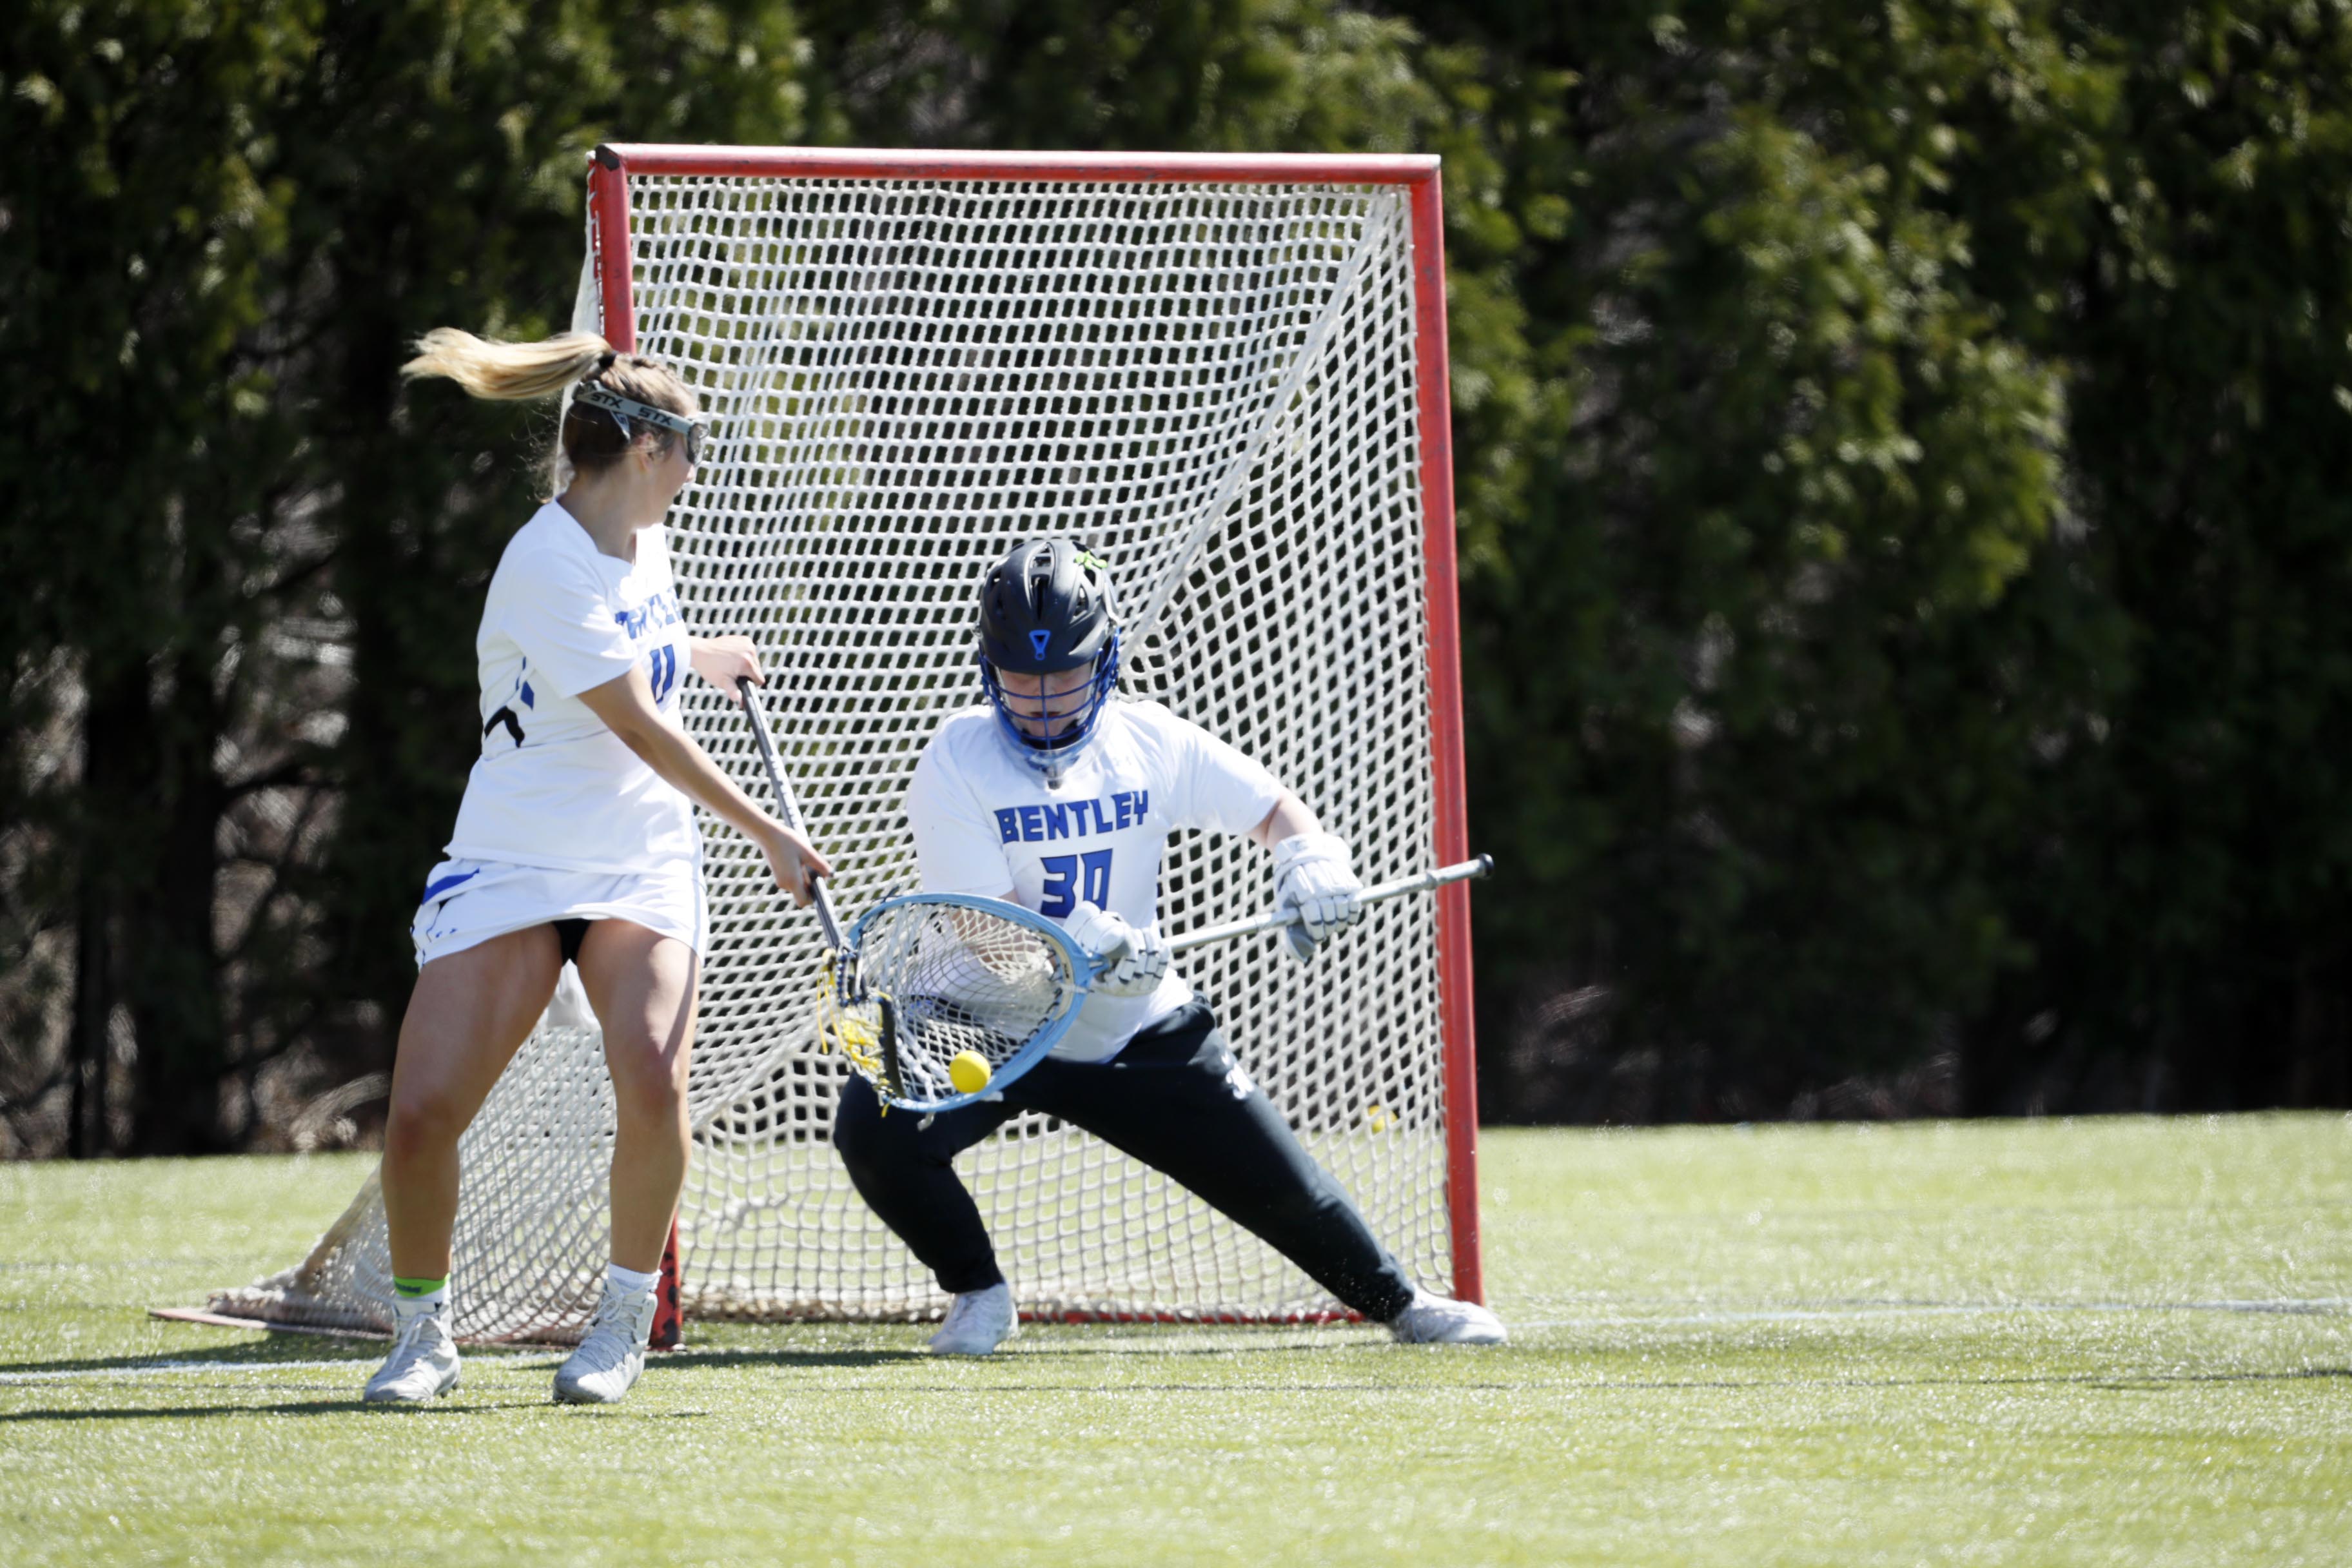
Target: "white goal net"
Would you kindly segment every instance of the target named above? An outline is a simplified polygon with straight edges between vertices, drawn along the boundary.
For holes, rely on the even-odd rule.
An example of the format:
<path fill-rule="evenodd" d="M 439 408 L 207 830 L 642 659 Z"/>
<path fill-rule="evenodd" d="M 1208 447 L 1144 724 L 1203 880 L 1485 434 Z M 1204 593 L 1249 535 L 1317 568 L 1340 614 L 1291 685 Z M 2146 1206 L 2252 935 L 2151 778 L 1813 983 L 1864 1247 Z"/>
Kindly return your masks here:
<path fill-rule="evenodd" d="M 1445 473 L 1424 420 L 1443 416 L 1442 270 L 1425 252 L 1434 233 L 1434 160 L 1185 160 L 1172 169 L 833 156 L 622 147 L 596 171 L 588 321 L 682 372 L 713 421 L 702 467 L 670 517 L 680 595 L 698 633 L 752 636 L 766 665 L 779 745 L 848 913 L 916 885 L 901 798 L 925 740 L 946 716 L 976 700 L 975 593 L 985 566 L 1024 538 L 1066 535 L 1111 562 L 1128 652 L 1121 681 L 1261 759 L 1350 842 L 1368 882 L 1461 858 L 1460 805 L 1451 788 L 1451 540 Z M 711 921 L 690 1089 L 697 1145 L 677 1228 L 688 1317 L 919 1319 L 946 1299 L 856 1195 L 828 1141 L 843 1064 L 816 1048 L 819 936 L 732 829 L 703 823 Z M 1181 961 L 1247 1067 L 1417 1279 L 1443 1290 L 1461 1279 L 1467 1144 L 1466 1035 L 1466 973 L 1440 974 L 1464 902 L 1422 897 L 1388 903 L 1302 968 L 1275 938 L 1223 943 Z M 1335 1313 L 1338 1305 L 1295 1268 L 1167 1180 L 1071 1128 L 1024 1116 L 961 1160 L 1024 1313 L 1279 1321 Z M 594 1031 L 547 1026 L 533 1035 L 465 1138 L 453 1303 L 463 1337 L 563 1340 L 584 1325 L 603 1280 L 612 1102 Z M 304 1264 L 212 1304 L 239 1317 L 379 1326 L 391 1294 L 381 1205 L 372 1184 Z M 1186 834 L 1170 846 L 1161 904 L 1170 932 L 1256 913 L 1272 895 L 1267 856 L 1244 841 Z M 689 682 L 688 724 L 757 800 L 769 794 L 745 721 L 718 691 Z"/>

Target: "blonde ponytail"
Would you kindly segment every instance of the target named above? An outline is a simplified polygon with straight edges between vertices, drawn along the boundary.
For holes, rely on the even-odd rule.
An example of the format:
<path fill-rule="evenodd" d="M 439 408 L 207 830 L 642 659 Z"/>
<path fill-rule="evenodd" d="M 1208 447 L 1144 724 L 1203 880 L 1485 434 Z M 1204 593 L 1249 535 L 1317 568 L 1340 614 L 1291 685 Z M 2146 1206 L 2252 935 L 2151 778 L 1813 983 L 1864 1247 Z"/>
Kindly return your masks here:
<path fill-rule="evenodd" d="M 530 344 L 487 341 L 461 330 L 447 327 L 433 329 L 415 341 L 415 356 L 401 368 L 404 378 L 446 377 L 477 398 L 505 401 L 531 400 L 553 395 L 613 362 L 614 353 L 602 336 L 587 332 L 571 332 Z"/>
<path fill-rule="evenodd" d="M 574 331 L 530 344 L 490 342 L 459 329 L 434 328 L 415 341 L 415 356 L 401 368 L 404 378 L 443 377 L 455 382 L 475 398 L 520 402 L 555 395 L 588 380 L 626 397 L 682 416 L 696 414 L 698 405 L 691 390 L 665 365 L 635 354 L 617 354 L 600 334 Z M 594 472 L 618 460 L 635 440 L 649 440 L 666 447 L 675 437 L 664 429 L 633 430 L 603 411 L 569 404 L 543 467 L 552 493 L 561 493 L 577 472 Z"/>

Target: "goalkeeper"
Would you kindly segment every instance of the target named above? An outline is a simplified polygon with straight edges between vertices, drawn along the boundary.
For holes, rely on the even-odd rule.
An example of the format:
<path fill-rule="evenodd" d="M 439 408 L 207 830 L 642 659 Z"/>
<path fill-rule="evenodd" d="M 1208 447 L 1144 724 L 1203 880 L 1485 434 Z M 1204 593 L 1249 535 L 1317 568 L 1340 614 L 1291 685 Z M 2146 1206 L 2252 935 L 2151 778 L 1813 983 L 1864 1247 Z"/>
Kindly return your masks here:
<path fill-rule="evenodd" d="M 759 672 L 748 638 L 693 639 L 678 614 L 661 521 L 692 473 L 704 426 L 689 389 L 655 361 L 615 354 L 599 336 L 577 333 L 535 344 L 493 344 L 446 328 L 425 335 L 406 375 L 450 377 L 475 396 L 522 400 L 570 391 L 550 500 L 509 539 L 490 583 L 477 639 L 481 744 L 443 862 L 429 874 L 412 931 L 421 971 L 400 1030 L 381 1178 L 395 1293 L 394 1348 L 364 1393 L 370 1402 L 423 1404 L 456 1386 L 459 1359 L 446 1321 L 459 1173 L 457 1141 L 548 1005 L 563 963 L 574 960 L 603 1033 L 617 1120 L 611 1173 L 611 1266 L 593 1325 L 554 1379 L 558 1400 L 609 1404 L 626 1393 L 643 1366 L 662 1253 L 681 1191 L 688 1148 L 685 1090 L 705 923 L 698 835 L 688 802 L 697 800 L 757 843 L 780 885 L 805 902 L 808 874 L 828 868 L 803 839 L 754 805 L 677 724 L 678 683 L 688 667 L 725 691 Z"/>
<path fill-rule="evenodd" d="M 989 572 L 980 597 L 980 668 L 986 702 L 949 718 L 926 746 L 906 801 L 924 890 L 1002 898 L 1060 921 L 1077 945 L 1109 963 L 1052 1055 L 991 1099 L 932 1116 L 887 1115 L 864 1078 L 848 1079 L 836 1110 L 834 1140 L 860 1194 L 954 1298 L 933 1352 L 984 1355 L 1018 1331 L 1015 1308 L 977 1206 L 952 1170 L 952 1158 L 1022 1111 L 1036 1110 L 1082 1128 L 1168 1175 L 1274 1247 L 1347 1305 L 1408 1342 L 1496 1343 L 1507 1334 L 1486 1309 L 1420 1291 L 1235 1059 L 1210 1008 L 1174 970 L 1157 924 L 1157 887 L 1167 835 L 1186 826 L 1244 834 L 1272 851 L 1277 904 L 1302 915 L 1286 932 L 1300 959 L 1362 914 L 1348 848 L 1262 766 L 1156 703 L 1114 700 L 1119 646 L 1106 563 L 1064 540 L 1022 544 Z"/>

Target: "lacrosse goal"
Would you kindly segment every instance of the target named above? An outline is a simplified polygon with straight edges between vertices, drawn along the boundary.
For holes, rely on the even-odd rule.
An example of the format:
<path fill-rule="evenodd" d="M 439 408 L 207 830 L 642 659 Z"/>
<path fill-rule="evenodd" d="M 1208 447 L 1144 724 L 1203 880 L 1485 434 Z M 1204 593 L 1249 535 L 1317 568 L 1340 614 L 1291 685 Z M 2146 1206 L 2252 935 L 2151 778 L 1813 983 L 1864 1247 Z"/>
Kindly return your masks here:
<path fill-rule="evenodd" d="M 703 464 L 670 517 L 680 595 L 699 634 L 748 633 L 766 664 L 782 757 L 849 912 L 915 884 L 900 798 L 937 723 L 980 697 L 972 655 L 976 586 L 986 565 L 1025 537 L 1074 536 L 1111 561 L 1126 634 L 1125 690 L 1168 705 L 1264 761 L 1352 844 L 1367 881 L 1465 858 L 1438 160 L 1429 157 L 996 154 L 614 145 L 595 153 L 578 323 L 677 368 L 713 418 Z M 936 1316 L 945 1298 L 855 1195 L 828 1143 L 843 1065 L 815 1048 L 816 926 L 776 896 L 756 853 L 729 828 L 704 824 L 711 924 L 690 1094 L 698 1142 L 673 1248 L 687 1316 L 889 1320 Z M 1419 1280 L 1480 1300 L 1467 886 L 1385 906 L 1302 968 L 1272 939 L 1192 953 L 1184 965 L 1254 1074 Z M 1073 1130 L 1035 1117 L 1016 1120 L 964 1161 L 1024 1313 L 1054 1316 L 1296 1321 L 1339 1312 L 1299 1271 L 1164 1179 Z M 595 1032 L 547 1024 L 531 1037 L 466 1137 L 452 1303 L 464 1338 L 576 1338 L 602 1285 L 612 1109 Z M 382 1206 L 372 1184 L 303 1264 L 212 1303 L 225 1315 L 360 1329 L 389 1319 Z M 1170 932 L 1256 913 L 1271 897 L 1266 857 L 1249 844 L 1185 834 L 1170 847 L 1162 903 Z M 689 682 L 686 721 L 757 799 L 767 793 L 746 721 L 718 691 Z"/>

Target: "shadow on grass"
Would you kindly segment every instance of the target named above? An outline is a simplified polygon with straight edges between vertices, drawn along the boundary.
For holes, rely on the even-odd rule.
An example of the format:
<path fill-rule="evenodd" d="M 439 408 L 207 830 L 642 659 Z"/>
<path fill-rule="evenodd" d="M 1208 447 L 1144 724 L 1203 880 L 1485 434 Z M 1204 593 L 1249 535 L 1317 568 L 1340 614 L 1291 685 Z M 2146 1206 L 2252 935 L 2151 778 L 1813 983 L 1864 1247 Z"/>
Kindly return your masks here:
<path fill-rule="evenodd" d="M 868 1367 L 918 1363 L 990 1364 L 1110 1357 L 1197 1358 L 1231 1359 L 1248 1354 L 1327 1354 L 1339 1350 L 1387 1348 L 1370 1342 L 1297 1342 L 1219 1345 L 1156 1342 L 1147 1339 L 1130 1339 L 1116 1342 L 1040 1341 L 1026 1336 L 1014 1347 L 990 1358 L 940 1357 L 920 1349 L 871 1348 L 804 1349 L 789 1346 L 744 1345 L 662 1353 L 648 1357 L 648 1370 L 663 1367 L 764 1365 L 793 1367 Z"/>
<path fill-rule="evenodd" d="M 1553 1381 L 1542 1380 L 1470 1380 L 1417 1384 L 1360 1381 L 1163 1383 L 1122 1384 L 992 1382 L 853 1384 L 813 1393 L 875 1395 L 898 1398 L 911 1394 L 984 1396 L 1032 1394 L 1050 1396 L 1168 1394 L 1326 1396 L 1341 1394 L 1441 1397 L 1468 1393 L 1527 1393 L 1537 1390 L 1564 1395 L 1619 1393 L 1765 1393 L 1799 1389 L 2070 1386 L 2128 1393 L 2222 1384 L 2288 1383 L 2328 1379 L 2352 1379 L 2352 1367 L 2211 1373 L 2101 1373 L 2004 1377 L 1729 1379 Z"/>
<path fill-rule="evenodd" d="M 370 1406 L 355 1395 L 348 1398 L 256 1403 L 245 1405 L 182 1405 L 59 1409 L 48 1408 L 0 1413 L 0 1426 L 26 1423 L 215 1417 L 230 1415 L 311 1415 L 367 1414 L 383 1419 L 436 1419 L 452 1416 L 495 1414 L 516 1409 L 547 1409 L 546 1400 L 507 1400 L 472 1404 L 440 1403 L 423 1408 Z"/>
<path fill-rule="evenodd" d="M 975 1381 L 965 1383 L 845 1383 L 821 1392 L 901 1398 L 910 1394 L 981 1397 L 1029 1394 L 1050 1396 L 1194 1394 L 1215 1396 L 1260 1395 L 1325 1397 L 1339 1394 L 1449 1395 L 1475 1392 L 1524 1393 L 1538 1387 L 1563 1395 L 1627 1393 L 1765 1393 L 1810 1388 L 2070 1387 L 2151 1394 L 2198 1386 L 2352 1380 L 2352 1366 L 2216 1373 L 2099 1373 L 1979 1377 L 1717 1379 L 1600 1379 L 1589 1382 L 1486 1380 L 1412 1385 L 1388 1382 L 1230 1382 L 1118 1384 Z M 563 1410 L 593 1419 L 695 1419 L 710 1414 L 701 1409 L 648 1409 L 642 1400 L 622 1410 L 555 1405 L 543 1397 L 449 1400 L 421 1407 L 373 1407 L 355 1396 L 250 1403 L 28 1409 L 0 1413 L 0 1427 L 20 1424 L 252 1415 L 315 1415 L 366 1413 L 387 1419 L 482 1415 L 518 1410 Z M 929 1359 L 910 1354 L 843 1352 L 683 1356 L 659 1365 L 822 1364 L 850 1370 Z M 972 1363 L 1009 1372 L 1016 1362 Z"/>
<path fill-rule="evenodd" d="M 0 1373 L 45 1373 L 118 1370 L 133 1371 L 170 1367 L 196 1367 L 217 1363 L 246 1364 L 277 1362 L 350 1361 L 355 1363 L 381 1361 L 385 1353 L 383 1342 L 309 1334 L 272 1332 L 266 1340 L 243 1344 L 192 1349 L 184 1352 L 161 1354 L 152 1352 L 105 1357 L 64 1358 L 39 1362 L 0 1362 Z"/>
<path fill-rule="evenodd" d="M 646 1357 L 647 1371 L 704 1367 L 754 1366 L 862 1369 L 930 1361 L 927 1352 L 903 1350 L 801 1350 L 781 1347 L 659 1352 Z"/>
<path fill-rule="evenodd" d="M 222 1365 L 247 1368 L 272 1363 L 345 1362 L 362 1365 L 382 1360 L 386 1342 L 274 1331 L 260 1341 L 163 1354 L 146 1353 L 0 1363 L 0 1375 L 149 1371 Z M 731 1365 L 859 1369 L 938 1361 L 925 1350 L 876 1347 L 803 1348 L 787 1345 L 749 1345 L 656 1352 L 648 1357 L 648 1369 Z M 1116 1343 L 1058 1342 L 1024 1344 L 1016 1354 L 1024 1359 L 1125 1355 L 1228 1357 L 1237 1354 L 1341 1348 L 1304 1343 L 1219 1346 L 1158 1344 L 1145 1339 Z M 462 1347 L 467 1357 L 562 1357 L 569 1346 L 468 1343 Z"/>

